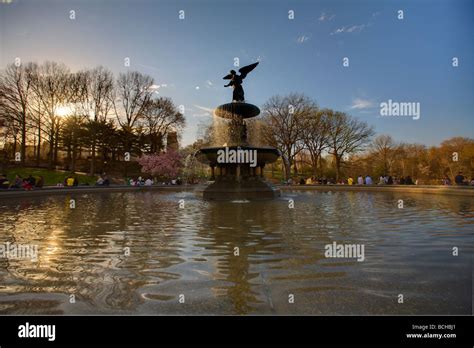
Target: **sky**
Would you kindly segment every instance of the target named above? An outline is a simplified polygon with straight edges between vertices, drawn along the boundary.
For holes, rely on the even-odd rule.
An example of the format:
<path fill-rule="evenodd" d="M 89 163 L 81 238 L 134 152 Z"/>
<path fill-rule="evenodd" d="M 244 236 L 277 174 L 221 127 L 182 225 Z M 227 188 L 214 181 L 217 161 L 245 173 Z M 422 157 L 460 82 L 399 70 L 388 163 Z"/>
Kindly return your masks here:
<path fill-rule="evenodd" d="M 212 119 L 212 109 L 232 99 L 232 89 L 223 87 L 227 81 L 222 79 L 234 65 L 234 59 L 238 58 L 241 67 L 259 60 L 259 65 L 244 82 L 246 100 L 260 107 L 273 95 L 285 95 L 293 92 L 302 93 L 315 100 L 319 106 L 343 111 L 372 125 L 378 134 L 390 134 L 395 140 L 435 145 L 453 136 L 474 137 L 474 39 L 474 2 L 467 0 L 411 0 L 407 1 L 361 0 L 304 1 L 300 0 L 154 0 L 0 0 L 0 69 L 20 57 L 22 62 L 51 60 L 65 63 L 73 71 L 103 65 L 115 73 L 136 70 L 153 76 L 159 96 L 170 97 L 176 105 L 184 105 L 187 126 L 183 134 L 183 146 L 197 139 L 199 125 Z M 380 104 L 388 101 L 420 103 L 420 118 L 415 120 L 411 117 L 385 117 L 380 114 Z M 123 65 L 127 56 L 130 60 L 130 68 Z M 343 66 L 343 58 L 349 58 L 349 66 Z M 458 67 L 453 67 L 453 57 L 458 58 Z M 399 10 L 403 10 L 403 19 L 399 19 Z"/>

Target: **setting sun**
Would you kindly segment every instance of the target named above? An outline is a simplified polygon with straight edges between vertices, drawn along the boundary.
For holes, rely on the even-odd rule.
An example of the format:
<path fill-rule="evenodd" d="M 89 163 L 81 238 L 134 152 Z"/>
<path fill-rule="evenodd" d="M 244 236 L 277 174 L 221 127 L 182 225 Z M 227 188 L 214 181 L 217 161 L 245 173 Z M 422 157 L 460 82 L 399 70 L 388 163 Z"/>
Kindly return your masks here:
<path fill-rule="evenodd" d="M 70 115 L 72 112 L 73 111 L 71 107 L 66 105 L 64 105 L 56 108 L 55 112 L 57 116 L 64 117 Z"/>

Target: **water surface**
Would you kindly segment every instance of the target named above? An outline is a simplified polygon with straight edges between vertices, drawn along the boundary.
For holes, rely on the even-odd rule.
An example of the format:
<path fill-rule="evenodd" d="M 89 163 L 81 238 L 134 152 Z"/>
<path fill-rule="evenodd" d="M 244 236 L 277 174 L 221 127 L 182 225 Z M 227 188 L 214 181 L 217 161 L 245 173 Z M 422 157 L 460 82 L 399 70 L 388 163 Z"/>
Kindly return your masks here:
<path fill-rule="evenodd" d="M 354 192 L 285 192 L 280 200 L 260 202 L 205 202 L 188 193 L 140 192 L 83 194 L 0 199 L 0 243 L 36 244 L 39 248 L 37 261 L 0 258 L 0 313 L 9 314 L 328 314 L 472 314 L 472 257 L 474 249 L 474 199 L 467 197 L 394 193 Z M 354 259 L 329 259 L 324 256 L 324 246 L 334 242 L 365 245 L 365 261 L 359 263 Z M 76 199 L 76 209 L 69 208 L 70 198 Z M 397 209 L 398 199 L 404 199 L 404 209 Z M 453 247 L 459 247 L 459 256 L 452 256 Z M 398 304 L 398 294 L 403 294 L 404 304 Z M 294 209 L 289 208 L 289 199 L 294 200 Z M 294 295 L 294 303 L 289 303 L 289 295 Z M 184 295 L 184 303 L 180 303 L 180 295 Z M 71 293 L 76 303 L 70 303 Z"/>

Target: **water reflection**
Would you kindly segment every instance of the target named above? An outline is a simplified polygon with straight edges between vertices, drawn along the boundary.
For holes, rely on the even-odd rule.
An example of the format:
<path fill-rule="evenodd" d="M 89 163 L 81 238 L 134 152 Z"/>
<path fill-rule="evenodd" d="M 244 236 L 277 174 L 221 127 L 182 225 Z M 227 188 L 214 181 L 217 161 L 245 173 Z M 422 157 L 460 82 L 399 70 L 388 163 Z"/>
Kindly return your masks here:
<path fill-rule="evenodd" d="M 167 314 L 424 314 L 471 314 L 471 258 L 473 250 L 473 200 L 467 197 L 409 195 L 398 193 L 346 192 L 287 192 L 282 199 L 265 202 L 203 202 L 191 193 L 138 192 L 89 194 L 13 199 L 0 203 L 0 243 L 39 244 L 38 261 L 0 258 L 0 313 L 134 313 Z M 365 262 L 358 262 L 354 259 L 325 259 L 324 245 L 334 243 L 360 243 L 365 245 Z M 396 297 L 401 292 L 407 300 L 403 307 L 397 304 Z M 452 257 L 453 245 L 460 249 L 460 256 Z M 404 209 L 397 209 L 397 199 L 404 199 Z M 70 198 L 76 199 L 76 209 L 69 209 Z M 294 210 L 288 207 L 288 198 L 295 200 Z M 179 303 L 179 295 L 184 295 L 185 303 Z M 294 304 L 288 301 L 290 293 L 295 299 Z M 182 198 L 185 204 L 183 210 L 178 203 Z"/>

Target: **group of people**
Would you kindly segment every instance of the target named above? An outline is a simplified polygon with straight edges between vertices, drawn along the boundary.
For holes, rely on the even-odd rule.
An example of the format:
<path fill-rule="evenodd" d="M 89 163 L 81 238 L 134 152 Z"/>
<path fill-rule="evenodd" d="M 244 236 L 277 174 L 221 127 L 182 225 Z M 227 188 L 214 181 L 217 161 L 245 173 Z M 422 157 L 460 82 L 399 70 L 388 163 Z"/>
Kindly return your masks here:
<path fill-rule="evenodd" d="M 95 184 L 97 186 L 108 186 L 110 185 L 110 181 L 106 174 L 104 173 L 100 175 Z"/>
<path fill-rule="evenodd" d="M 130 178 L 127 183 L 131 186 L 151 186 L 155 184 L 155 183 L 152 177 L 149 177 L 145 179 L 140 176 L 137 178 Z M 182 185 L 182 181 L 179 177 L 176 179 L 174 179 L 168 182 L 163 182 L 162 185 Z"/>
<path fill-rule="evenodd" d="M 37 178 L 30 175 L 25 178 L 18 174 L 16 175 L 14 180 L 10 181 L 5 174 L 0 174 L 0 189 L 20 189 L 31 190 L 34 188 L 39 188 L 43 187 L 44 183 L 44 179 L 41 175 Z"/>
<path fill-rule="evenodd" d="M 355 180 L 351 175 L 345 181 L 344 179 L 337 181 L 333 178 L 320 177 L 322 178 L 311 177 L 305 178 L 303 177 L 299 179 L 299 185 L 325 185 L 329 184 L 352 185 L 375 185 L 373 184 L 382 185 L 418 185 L 419 183 L 418 179 L 414 179 L 410 176 L 402 176 L 400 177 L 382 174 L 376 183 L 370 175 L 359 175 Z M 474 177 L 472 177 L 470 181 L 459 172 L 454 179 L 455 185 L 469 185 L 474 186 Z M 452 185 L 451 179 L 447 176 L 445 176 L 442 181 L 443 185 Z M 291 178 L 283 182 L 283 184 L 290 185 L 294 185 L 295 181 Z"/>
<path fill-rule="evenodd" d="M 130 178 L 128 182 L 130 186 L 152 186 L 154 183 L 153 179 L 150 177 L 149 177 L 145 179 L 140 176 L 137 178 Z"/>
<path fill-rule="evenodd" d="M 402 177 L 398 178 L 399 177 L 384 174 L 380 176 L 378 180 L 377 185 L 418 185 L 418 179 L 413 180 L 411 176 Z M 350 176 L 347 180 L 347 184 L 350 185 L 356 184 L 359 185 L 373 185 L 374 181 L 370 175 L 366 175 L 364 178 L 362 175 L 359 175 L 355 184 L 354 179 Z"/>
<path fill-rule="evenodd" d="M 299 183 L 301 185 L 325 185 L 329 184 L 352 185 L 373 185 L 374 181 L 370 175 L 363 176 L 359 175 L 356 180 L 351 176 L 348 177 L 347 180 L 342 179 L 338 181 L 336 179 L 323 177 L 319 178 L 314 177 L 304 178 L 300 178 Z M 380 185 L 418 185 L 418 180 L 414 180 L 409 176 L 399 178 L 395 176 L 393 177 L 389 175 L 384 174 L 379 177 L 377 184 Z M 288 185 L 293 185 L 294 183 L 293 179 L 291 178 L 284 183 Z"/>
<path fill-rule="evenodd" d="M 474 186 L 474 176 L 472 176 L 470 181 L 461 173 L 463 172 L 458 172 L 454 179 L 456 185 L 463 186 L 468 186 L 466 185 Z M 443 185 L 452 185 L 451 179 L 446 175 L 443 179 L 442 181 Z"/>

